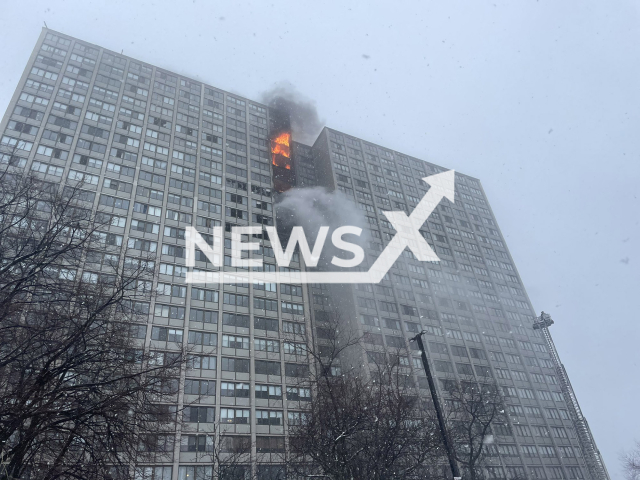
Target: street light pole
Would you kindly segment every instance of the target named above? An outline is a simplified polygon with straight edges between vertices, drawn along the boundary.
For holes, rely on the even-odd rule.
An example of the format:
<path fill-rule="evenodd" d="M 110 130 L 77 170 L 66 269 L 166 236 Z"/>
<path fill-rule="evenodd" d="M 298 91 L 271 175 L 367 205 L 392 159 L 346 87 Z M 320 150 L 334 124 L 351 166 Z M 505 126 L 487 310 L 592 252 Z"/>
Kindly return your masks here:
<path fill-rule="evenodd" d="M 424 345 L 422 339 L 422 335 L 424 332 L 423 330 L 410 340 L 412 341 L 416 340 L 420 351 L 423 365 L 427 378 L 432 399 L 436 413 L 441 434 L 454 480 L 461 479 L 461 477 L 449 435 L 447 431 L 442 409 L 438 398 L 435 384 L 428 362 Z"/>

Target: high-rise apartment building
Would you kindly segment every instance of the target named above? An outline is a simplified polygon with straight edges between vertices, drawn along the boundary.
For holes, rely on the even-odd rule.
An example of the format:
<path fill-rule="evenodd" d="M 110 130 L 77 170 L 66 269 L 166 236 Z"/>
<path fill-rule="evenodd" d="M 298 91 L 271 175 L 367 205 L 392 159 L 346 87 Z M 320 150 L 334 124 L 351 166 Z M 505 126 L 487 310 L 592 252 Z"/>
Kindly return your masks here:
<path fill-rule="evenodd" d="M 177 403 L 198 401 L 207 413 L 185 427 L 166 463 L 148 466 L 147 472 L 155 479 L 207 478 L 206 436 L 219 421 L 226 435 L 251 440 L 254 473 L 260 478 L 275 478 L 277 455 L 284 451 L 287 422 L 296 420 L 312 392 L 299 386 L 307 363 L 292 340 L 304 341 L 324 320 L 324 312 L 332 312 L 336 298 L 363 337 L 363 364 L 380 357 L 385 347 L 406 349 L 405 370 L 418 390 L 428 388 L 415 346 L 407 340 L 423 330 L 433 371 L 442 378 L 474 379 L 493 378 L 501 385 L 508 400 L 509 425 L 494 434 L 495 478 L 568 479 L 589 478 L 567 407 L 544 338 L 531 326 L 535 315 L 478 179 L 456 174 L 456 203 L 442 202 L 420 231 L 442 260 L 436 263 L 418 262 L 407 249 L 381 283 L 344 287 L 232 283 L 205 285 L 186 285 L 184 227 L 195 226 L 202 234 L 217 226 L 273 225 L 275 196 L 270 149 L 270 122 L 273 116 L 267 106 L 44 28 L 0 126 L 2 163 L 36 172 L 61 183 L 83 182 L 84 199 L 114 216 L 106 237 L 112 245 L 127 245 L 131 251 L 156 252 L 159 271 L 154 287 L 159 292 L 140 340 L 153 349 L 170 349 L 172 342 L 183 341 L 205 355 L 198 369 L 187 369 Z M 295 182 L 298 188 L 317 185 L 340 191 L 359 208 L 371 231 L 365 261 L 370 266 L 395 232 L 381 211 L 402 210 L 410 213 L 429 187 L 420 179 L 445 169 L 325 127 L 313 146 L 292 143 Z M 271 245 L 264 239 L 258 252 L 268 269 L 277 269 Z M 224 266 L 232 277 L 230 237 L 226 236 Z M 305 270 L 302 259 L 295 255 L 290 269 Z M 196 256 L 196 268 L 207 269 L 204 257 Z"/>
<path fill-rule="evenodd" d="M 380 284 L 339 285 L 310 285 L 312 325 L 320 329 L 326 315 L 339 311 L 340 317 L 348 320 L 363 339 L 362 363 L 375 365 L 384 359 L 385 350 L 411 352 L 401 363 L 417 389 L 429 391 L 416 343 L 409 340 L 422 330 L 432 370 L 442 382 L 454 377 L 461 381 L 495 379 L 502 389 L 507 403 L 509 424 L 494 430 L 496 443 L 490 447 L 502 464 L 489 473 L 496 478 L 545 478 L 552 479 L 609 478 L 601 469 L 593 476 L 585 467 L 581 449 L 553 362 L 540 330 L 533 330 L 535 314 L 478 179 L 455 173 L 455 203 L 441 202 L 419 231 L 439 256 L 440 262 L 419 262 L 407 248 Z M 326 127 L 312 146 L 293 145 L 298 182 L 304 185 L 316 185 L 340 191 L 355 204 L 365 217 L 370 233 L 364 269 L 372 265 L 396 232 L 381 211 L 400 210 L 411 213 L 429 188 L 422 178 L 442 172 L 446 169 Z"/>

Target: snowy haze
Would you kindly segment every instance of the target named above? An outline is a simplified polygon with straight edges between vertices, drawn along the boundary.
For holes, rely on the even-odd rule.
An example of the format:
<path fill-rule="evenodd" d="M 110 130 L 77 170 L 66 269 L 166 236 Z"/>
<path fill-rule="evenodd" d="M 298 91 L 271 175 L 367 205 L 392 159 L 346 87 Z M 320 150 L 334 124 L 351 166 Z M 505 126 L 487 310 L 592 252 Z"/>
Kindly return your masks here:
<path fill-rule="evenodd" d="M 319 116 L 327 125 L 405 153 L 480 178 L 536 310 L 550 312 L 556 322 L 551 331 L 612 477 L 621 478 L 617 454 L 640 437 L 638 362 L 639 231 L 640 133 L 640 40 L 637 2 L 524 0 L 385 2 L 218 2 L 198 0 L 141 2 L 49 1 L 4 2 L 0 22 L 0 42 L 4 47 L 0 62 L 0 108 L 4 112 L 43 25 L 105 47 L 257 100 L 288 81 L 317 106 Z"/>

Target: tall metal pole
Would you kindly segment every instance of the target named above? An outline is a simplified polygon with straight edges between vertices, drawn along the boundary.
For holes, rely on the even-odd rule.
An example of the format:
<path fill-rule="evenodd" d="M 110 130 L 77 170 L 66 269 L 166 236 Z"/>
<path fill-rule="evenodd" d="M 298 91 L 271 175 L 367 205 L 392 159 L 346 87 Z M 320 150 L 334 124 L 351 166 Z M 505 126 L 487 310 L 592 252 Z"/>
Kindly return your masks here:
<path fill-rule="evenodd" d="M 438 421 L 439 427 L 451 469 L 454 479 L 461 478 L 458 466 L 455 458 L 455 454 L 453 450 L 453 446 L 447 431 L 442 409 L 438 398 L 435 384 L 428 362 L 422 338 L 423 331 L 411 339 L 411 341 L 416 341 L 420 350 L 423 365 L 428 382 L 431 395 Z"/>

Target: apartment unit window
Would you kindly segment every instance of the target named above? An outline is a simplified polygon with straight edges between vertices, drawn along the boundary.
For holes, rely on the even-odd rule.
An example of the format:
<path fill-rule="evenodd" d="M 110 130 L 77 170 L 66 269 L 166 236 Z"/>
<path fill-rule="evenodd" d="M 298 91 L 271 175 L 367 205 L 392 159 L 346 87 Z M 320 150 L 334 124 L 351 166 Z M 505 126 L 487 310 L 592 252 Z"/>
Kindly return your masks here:
<path fill-rule="evenodd" d="M 156 289 L 158 295 L 171 296 L 175 297 L 182 298 L 186 297 L 186 286 L 179 285 L 175 285 L 163 283 L 158 283 Z"/>
<path fill-rule="evenodd" d="M 268 318 L 262 317 L 254 317 L 254 328 L 259 329 L 273 331 L 277 332 L 279 329 L 279 323 L 277 319 Z"/>
<path fill-rule="evenodd" d="M 515 445 L 514 445 L 503 444 L 498 446 L 498 450 L 500 454 L 504 456 L 517 457 L 518 453 L 517 449 Z"/>
<path fill-rule="evenodd" d="M 174 445 L 174 434 L 172 433 L 170 434 L 152 434 L 146 435 L 145 441 L 141 444 L 146 451 L 151 452 L 169 452 L 173 451 Z"/>
<path fill-rule="evenodd" d="M 183 339 L 183 330 L 163 327 L 158 327 L 154 326 L 152 329 L 151 340 L 164 341 L 179 343 L 182 343 Z"/>
<path fill-rule="evenodd" d="M 361 322 L 362 324 L 371 326 L 378 327 L 380 323 L 378 317 L 367 315 L 361 314 L 360 316 Z"/>
<path fill-rule="evenodd" d="M 444 354 L 445 356 L 448 352 L 447 347 L 447 345 L 441 343 L 435 342 L 429 342 L 429 347 L 432 353 Z M 455 346 L 451 346 L 452 350 L 454 348 L 462 348 L 463 351 L 464 349 L 465 348 Z M 455 351 L 454 353 L 453 351 L 454 355 L 456 355 Z M 465 353 L 464 357 L 465 355 L 466 357 L 466 351 Z"/>
<path fill-rule="evenodd" d="M 191 293 L 191 299 L 194 300 L 217 303 L 218 301 L 218 291 L 202 289 L 193 287 Z"/>
<path fill-rule="evenodd" d="M 309 374 L 309 368 L 308 364 L 285 363 L 285 375 L 291 377 L 307 377 Z"/>
<path fill-rule="evenodd" d="M 183 411 L 183 421 L 191 423 L 214 423 L 215 419 L 215 407 L 195 406 L 186 407 Z"/>
<path fill-rule="evenodd" d="M 380 307 L 382 311 L 393 313 L 397 313 L 398 311 L 397 306 L 395 303 L 387 302 L 380 302 Z"/>
<path fill-rule="evenodd" d="M 223 303 L 225 304 L 238 306 L 245 307 L 249 308 L 249 297 L 245 295 L 234 294 L 225 292 L 223 295 Z"/>
<path fill-rule="evenodd" d="M 249 315 L 244 315 L 225 312 L 223 315 L 223 325 L 227 325 L 231 326 L 249 328 Z"/>
<path fill-rule="evenodd" d="M 302 425 L 303 422 L 305 417 L 305 413 L 303 412 L 293 412 L 289 411 L 287 417 L 287 424 L 290 425 Z"/>
<path fill-rule="evenodd" d="M 216 392 L 216 380 L 211 380 L 186 379 L 185 382 L 184 393 L 187 394 L 202 396 L 215 396 Z"/>
<path fill-rule="evenodd" d="M 240 373 L 249 373 L 249 359 L 231 358 L 223 357 L 221 367 L 222 367 L 222 371 L 226 371 Z M 247 344 L 248 346 L 248 339 Z"/>
<path fill-rule="evenodd" d="M 196 345 L 211 346 L 217 346 L 217 333 L 203 332 L 190 330 L 188 334 L 188 344 Z"/>
<path fill-rule="evenodd" d="M 266 436 L 257 436 L 256 439 L 256 448 L 258 453 L 284 453 L 284 437 Z"/>
<path fill-rule="evenodd" d="M 542 418 L 542 416 L 541 412 L 539 408 L 534 406 L 524 406 L 524 410 L 527 416 L 538 418 Z"/>
<path fill-rule="evenodd" d="M 183 434 L 181 438 L 181 443 L 180 452 L 213 452 L 214 448 L 214 437 L 211 435 L 185 435 Z"/>
<path fill-rule="evenodd" d="M 311 397 L 311 391 L 309 388 L 293 387 L 287 387 L 286 394 L 287 400 L 292 401 L 310 401 Z"/>
<path fill-rule="evenodd" d="M 176 319 L 185 319 L 185 308 L 166 305 L 156 304 L 154 311 L 154 316 L 158 317 L 162 317 Z"/>
<path fill-rule="evenodd" d="M 221 386 L 220 395 L 224 397 L 228 397 L 249 398 L 249 384 L 245 383 L 221 382 Z"/>
<path fill-rule="evenodd" d="M 245 409 L 220 408 L 220 422 L 230 424 L 249 424 L 250 410 Z"/>
<path fill-rule="evenodd" d="M 272 385 L 256 384 L 255 387 L 255 398 L 280 400 L 282 397 L 282 387 L 278 385 Z"/>
<path fill-rule="evenodd" d="M 295 303 L 282 301 L 281 304 L 282 309 L 282 313 L 288 313 L 298 315 L 304 315 L 304 308 L 302 304 L 297 304 Z"/>
<path fill-rule="evenodd" d="M 268 425 L 281 426 L 283 421 L 282 411 L 264 410 L 256 410 L 256 425 Z"/>
<path fill-rule="evenodd" d="M 574 466 L 569 466 L 565 468 L 568 470 L 569 478 L 574 479 L 584 479 L 584 476 L 580 467 Z"/>
<path fill-rule="evenodd" d="M 197 355 L 189 355 L 187 360 L 187 366 L 192 369 L 211 370 L 215 370 L 217 363 L 217 358 L 213 356 Z"/>
<path fill-rule="evenodd" d="M 305 344 L 302 343 L 286 342 L 284 344 L 284 352 L 287 354 L 296 355 L 301 356 L 306 354 L 307 348 Z"/>
<path fill-rule="evenodd" d="M 278 310 L 277 305 L 277 301 L 268 299 L 255 297 L 254 300 L 254 308 L 277 312 Z"/>
<path fill-rule="evenodd" d="M 298 334 L 303 335 L 306 333 L 306 325 L 302 323 L 283 321 L 283 331 L 286 333 Z"/>
<path fill-rule="evenodd" d="M 280 353 L 280 344 L 278 340 L 263 339 L 259 338 L 254 338 L 254 350 L 259 351 L 264 351 L 272 353 Z"/>
<path fill-rule="evenodd" d="M 137 466 L 135 472 L 136 478 L 142 478 L 146 480 L 171 480 L 172 476 L 172 466 Z"/>
<path fill-rule="evenodd" d="M 218 312 L 212 311 L 208 311 L 191 308 L 189 316 L 189 320 L 193 322 L 198 322 L 214 324 L 218 322 Z"/>
<path fill-rule="evenodd" d="M 213 478 L 214 467 L 207 465 L 199 465 L 197 466 L 180 466 L 178 472 L 178 480 L 209 480 Z M 235 466 L 230 468 L 234 473 L 239 472 L 239 476 L 236 478 L 245 478 L 245 473 L 244 466 Z M 229 452 L 236 452 L 240 450 L 230 447 Z M 171 474 L 166 478 L 161 479 L 163 480 L 171 480 Z M 238 447 L 243 451 L 247 448 L 245 446 Z M 226 437 L 226 439 L 231 439 L 236 437 Z M 145 480 L 147 480 L 147 477 L 139 477 Z M 225 447 L 227 446 L 225 442 Z"/>
<path fill-rule="evenodd" d="M 271 361 L 255 360 L 255 374 L 274 375 L 281 375 L 281 366 L 280 362 Z"/>
<path fill-rule="evenodd" d="M 222 335 L 222 346 L 227 348 L 242 349 L 249 349 L 249 338 L 245 337 L 230 335 Z"/>
<path fill-rule="evenodd" d="M 521 449 L 524 457 L 533 458 L 537 458 L 537 449 L 535 445 L 521 445 Z"/>
<path fill-rule="evenodd" d="M 451 363 L 443 361 L 435 360 L 434 363 L 436 371 L 444 373 L 453 373 L 453 367 Z"/>
<path fill-rule="evenodd" d="M 540 446 L 539 444 L 538 449 L 540 456 L 549 458 L 553 457 L 557 457 L 554 448 L 551 446 Z"/>

